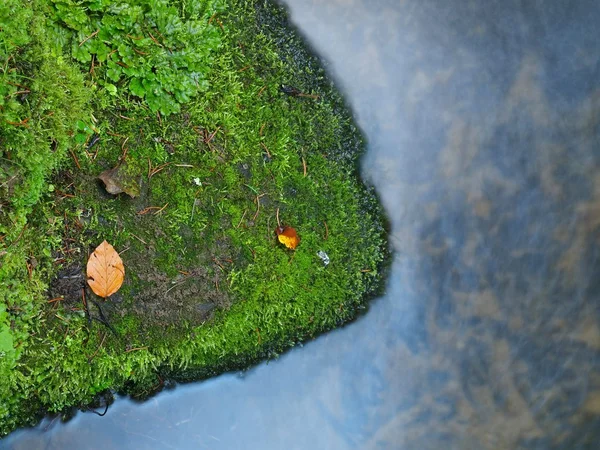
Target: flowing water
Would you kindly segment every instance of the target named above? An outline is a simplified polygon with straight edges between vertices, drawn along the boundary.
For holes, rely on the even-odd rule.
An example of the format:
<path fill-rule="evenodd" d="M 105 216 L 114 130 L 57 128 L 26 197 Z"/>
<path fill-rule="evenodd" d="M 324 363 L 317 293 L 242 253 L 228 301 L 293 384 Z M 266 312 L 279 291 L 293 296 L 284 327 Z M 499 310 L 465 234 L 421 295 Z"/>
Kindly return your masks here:
<path fill-rule="evenodd" d="M 286 0 L 293 20 L 314 46 L 345 93 L 369 142 L 362 168 L 365 178 L 375 185 L 390 216 L 394 259 L 386 295 L 376 300 L 365 317 L 241 376 L 233 374 L 167 391 L 142 404 L 119 398 L 105 417 L 81 413 L 65 425 L 46 421 L 35 429 L 16 432 L 0 444 L 1 448 L 28 449 L 503 449 L 600 448 L 600 172 L 600 5 L 597 1 L 507 0 Z"/>

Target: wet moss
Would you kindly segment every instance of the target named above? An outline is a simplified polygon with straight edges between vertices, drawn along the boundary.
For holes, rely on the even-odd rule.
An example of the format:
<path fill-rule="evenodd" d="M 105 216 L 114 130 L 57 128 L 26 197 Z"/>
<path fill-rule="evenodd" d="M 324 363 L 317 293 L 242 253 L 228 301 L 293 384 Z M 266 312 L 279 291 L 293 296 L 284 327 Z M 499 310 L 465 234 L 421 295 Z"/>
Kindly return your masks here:
<path fill-rule="evenodd" d="M 346 105 L 314 55 L 288 23 L 285 11 L 271 2 L 238 0 L 211 18 L 222 26 L 222 46 L 215 52 L 208 91 L 185 104 L 180 113 L 167 116 L 151 113 L 146 104 L 124 92 L 113 98 L 95 85 L 93 77 L 85 82 L 98 94 L 90 105 L 93 112 L 81 117 L 98 137 L 76 146 L 46 182 L 54 187 L 43 194 L 28 215 L 29 224 L 18 243 L 10 248 L 11 258 L 24 256 L 37 262 L 18 278 L 29 298 L 7 313 L 13 317 L 30 308 L 14 341 L 23 346 L 5 382 L 13 398 L 0 418 L 0 435 L 19 425 L 31 424 L 41 413 L 63 411 L 86 405 L 115 390 L 143 399 L 174 381 L 192 381 L 248 367 L 351 320 L 366 309 L 369 299 L 382 288 L 386 261 L 385 220 L 375 193 L 358 179 L 357 163 L 365 145 Z M 120 291 L 105 301 L 96 298 L 111 328 L 101 323 L 83 272 L 89 253 L 105 238 L 120 252 L 126 268 L 126 280 Z M 140 180 L 138 197 L 108 194 L 96 176 L 122 162 Z M 277 214 L 282 223 L 296 228 L 302 240 L 296 251 L 286 249 L 276 241 Z M 311 96 L 293 96 L 281 91 L 281 84 L 292 86 Z M 326 266 L 316 253 L 325 251 L 331 262 Z M 11 288 L 3 281 L 0 291 Z"/>

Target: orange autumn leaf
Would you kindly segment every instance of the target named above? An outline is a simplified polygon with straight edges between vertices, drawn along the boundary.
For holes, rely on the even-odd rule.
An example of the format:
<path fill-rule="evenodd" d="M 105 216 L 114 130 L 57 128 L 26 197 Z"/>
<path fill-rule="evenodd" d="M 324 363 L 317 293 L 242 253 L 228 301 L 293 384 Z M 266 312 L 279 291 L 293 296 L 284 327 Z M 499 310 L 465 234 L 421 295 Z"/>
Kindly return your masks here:
<path fill-rule="evenodd" d="M 287 227 L 277 226 L 276 233 L 278 237 L 278 240 L 288 248 L 292 249 L 296 249 L 297 245 L 300 243 L 300 239 L 295 229 L 291 227 Z"/>
<path fill-rule="evenodd" d="M 124 265 L 119 255 L 111 244 L 105 240 L 96 248 L 88 260 L 87 267 L 87 282 L 95 294 L 104 298 L 108 297 L 118 291 L 122 284 L 124 279 Z"/>

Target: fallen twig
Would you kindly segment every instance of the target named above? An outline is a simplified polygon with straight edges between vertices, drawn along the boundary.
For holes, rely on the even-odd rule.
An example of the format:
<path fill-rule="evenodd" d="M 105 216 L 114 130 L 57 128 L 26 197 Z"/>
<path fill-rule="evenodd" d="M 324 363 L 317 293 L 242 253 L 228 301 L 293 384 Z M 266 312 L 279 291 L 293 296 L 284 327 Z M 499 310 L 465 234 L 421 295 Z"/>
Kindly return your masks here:
<path fill-rule="evenodd" d="M 216 130 L 212 133 L 209 135 L 207 139 L 205 139 L 205 143 L 210 143 L 215 136 L 218 131 L 219 131 L 221 127 L 219 125 Z"/>
<path fill-rule="evenodd" d="M 155 168 L 152 167 L 150 159 L 148 159 L 149 165 L 148 175 L 148 179 L 149 179 L 153 176 L 158 173 L 171 164 L 171 162 L 168 162 L 158 166 L 154 167 Z"/>
<path fill-rule="evenodd" d="M 148 243 L 134 234 L 132 232 L 131 234 L 132 236 L 141 242 L 146 245 L 148 245 Z"/>
<path fill-rule="evenodd" d="M 237 228 L 239 228 L 240 227 L 245 216 L 247 212 L 247 210 L 245 210 L 240 220 L 240 221 L 236 227 Z"/>
<path fill-rule="evenodd" d="M 94 358 L 97 354 L 100 349 L 104 343 L 106 337 L 108 333 L 106 332 L 105 332 L 102 339 L 100 344 L 92 356 L 88 358 L 88 364 L 91 363 Z"/>
<path fill-rule="evenodd" d="M 85 294 L 85 288 L 82 288 L 82 301 L 84 306 L 85 314 L 88 320 L 88 328 L 91 324 L 91 314 L 90 314 L 86 299 Z"/>
<path fill-rule="evenodd" d="M 269 150 L 266 145 L 262 142 L 259 144 L 264 148 L 266 152 L 268 157 L 271 158 L 272 158 L 272 157 Z"/>
<path fill-rule="evenodd" d="M 86 42 L 90 39 L 97 35 L 99 33 L 100 29 L 97 29 L 97 30 L 87 37 L 82 41 L 79 43 L 79 47 L 80 47 Z"/>
<path fill-rule="evenodd" d="M 102 413 L 100 413 L 91 408 L 87 406 L 85 406 L 85 409 L 90 412 L 92 412 L 102 417 L 103 416 L 107 413 L 109 405 L 108 406 L 108 402 L 105 406 L 105 411 Z"/>
<path fill-rule="evenodd" d="M 152 214 L 157 215 L 160 213 L 167 207 L 169 203 L 167 202 L 162 208 Z"/>
<path fill-rule="evenodd" d="M 146 346 L 142 347 L 138 347 L 129 349 L 124 352 L 127 353 L 134 351 L 143 350 L 145 350 L 149 348 Z"/>
<path fill-rule="evenodd" d="M 15 122 L 7 120 L 5 122 L 11 125 L 16 126 L 22 126 L 26 128 L 29 128 L 29 124 L 28 123 L 30 119 L 31 118 L 25 118 L 19 122 Z"/>
<path fill-rule="evenodd" d="M 255 221 L 259 213 L 260 209 L 260 198 L 266 194 L 260 194 L 259 196 L 258 194 L 255 200 L 257 204 L 257 209 L 255 215 L 254 215 L 252 220 Z"/>
<path fill-rule="evenodd" d="M 135 214 L 139 215 L 143 215 L 147 214 L 153 210 L 159 210 L 162 208 L 158 206 L 149 206 L 151 207 L 147 207 L 142 210 L 139 211 Z"/>

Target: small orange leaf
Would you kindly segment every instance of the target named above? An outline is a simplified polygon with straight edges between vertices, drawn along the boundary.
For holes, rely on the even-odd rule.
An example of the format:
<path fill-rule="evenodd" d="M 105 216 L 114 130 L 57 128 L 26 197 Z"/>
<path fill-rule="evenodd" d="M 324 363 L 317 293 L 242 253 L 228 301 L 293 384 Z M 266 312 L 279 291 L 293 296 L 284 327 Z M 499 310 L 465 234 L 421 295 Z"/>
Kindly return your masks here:
<path fill-rule="evenodd" d="M 88 260 L 87 267 L 87 281 L 94 293 L 99 296 L 104 298 L 108 297 L 118 291 L 122 284 L 124 279 L 124 266 L 119 254 L 115 251 L 114 247 L 105 240 L 96 248 Z"/>
<path fill-rule="evenodd" d="M 300 243 L 300 239 L 295 229 L 291 227 L 287 227 L 277 226 L 276 233 L 278 237 L 278 240 L 288 248 L 292 249 L 296 249 L 297 245 Z"/>

